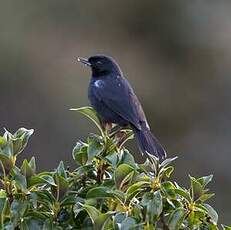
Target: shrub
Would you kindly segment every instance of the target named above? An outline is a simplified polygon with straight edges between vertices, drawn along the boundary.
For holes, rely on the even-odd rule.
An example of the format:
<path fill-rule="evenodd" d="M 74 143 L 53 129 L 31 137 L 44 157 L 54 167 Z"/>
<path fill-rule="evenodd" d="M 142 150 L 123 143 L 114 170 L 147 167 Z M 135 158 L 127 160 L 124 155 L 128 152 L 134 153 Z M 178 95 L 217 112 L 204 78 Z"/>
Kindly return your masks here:
<path fill-rule="evenodd" d="M 171 164 L 176 158 L 167 159 L 160 163 L 156 157 L 149 155 L 144 163 L 140 164 L 136 163 L 131 153 L 124 147 L 124 143 L 132 137 L 132 132 L 124 129 L 120 138 L 112 132 L 103 131 L 93 109 L 88 106 L 77 110 L 92 120 L 100 130 L 100 135 L 90 135 L 86 142 L 78 141 L 72 152 L 73 158 L 77 165 L 76 169 L 72 170 L 65 167 L 62 160 L 55 171 L 36 173 L 35 157 L 28 160 L 24 160 L 21 167 L 16 166 L 16 159 L 26 146 L 33 131 L 22 128 L 13 134 L 6 130 L 4 135 L 0 137 L 0 176 L 2 187 L 0 194 L 0 223 L 1 229 L 45 229 L 124 229 L 144 229 L 148 230 L 157 229 L 171 230 L 184 229 L 219 229 L 217 224 L 218 216 L 216 212 L 207 202 L 214 194 L 209 192 L 207 185 L 212 179 L 212 175 L 199 178 L 189 177 L 191 184 L 190 189 L 185 189 L 170 179 L 174 169 Z M 227 226 L 220 226 L 221 229 L 231 229 Z"/>

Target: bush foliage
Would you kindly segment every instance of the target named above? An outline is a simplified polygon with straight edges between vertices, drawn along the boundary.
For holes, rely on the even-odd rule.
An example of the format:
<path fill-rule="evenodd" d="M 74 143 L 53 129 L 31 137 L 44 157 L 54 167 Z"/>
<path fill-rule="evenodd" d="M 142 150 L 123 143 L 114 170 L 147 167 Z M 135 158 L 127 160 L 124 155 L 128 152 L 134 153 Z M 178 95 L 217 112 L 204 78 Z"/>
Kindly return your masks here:
<path fill-rule="evenodd" d="M 91 134 L 85 142 L 77 141 L 72 153 L 77 169 L 71 170 L 66 167 L 62 161 L 54 171 L 36 173 L 36 166 L 34 156 L 29 161 L 25 159 L 20 167 L 16 165 L 17 156 L 24 150 L 33 131 L 22 128 L 13 134 L 6 130 L 3 136 L 0 136 L 0 178 L 2 185 L 0 193 L 0 228 L 5 230 L 22 229 L 44 230 L 51 229 L 116 229 L 120 230 L 137 229 L 153 230 L 158 229 L 170 230 L 185 229 L 223 229 L 230 230 L 230 227 L 217 225 L 218 217 L 216 212 L 207 202 L 214 194 L 209 192 L 207 185 L 212 179 L 212 175 L 199 178 L 189 177 L 191 184 L 190 188 L 186 189 L 170 179 L 174 169 L 172 163 L 176 158 L 167 159 L 160 163 L 157 158 L 148 154 L 144 163 L 140 164 L 136 163 L 131 153 L 124 147 L 124 143 L 133 137 L 130 130 L 121 130 L 119 138 L 115 130 L 110 132 L 102 129 L 94 110 L 89 107 L 75 109 L 82 113 L 93 121 L 100 130 L 100 135 Z"/>

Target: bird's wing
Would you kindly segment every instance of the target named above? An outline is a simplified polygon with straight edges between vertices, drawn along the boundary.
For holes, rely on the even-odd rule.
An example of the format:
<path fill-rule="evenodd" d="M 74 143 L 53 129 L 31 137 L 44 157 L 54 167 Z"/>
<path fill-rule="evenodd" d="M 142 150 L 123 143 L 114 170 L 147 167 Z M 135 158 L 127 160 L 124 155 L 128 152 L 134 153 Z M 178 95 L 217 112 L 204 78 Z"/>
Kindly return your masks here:
<path fill-rule="evenodd" d="M 148 125 L 143 110 L 139 101 L 137 97 L 134 93 L 132 88 L 129 83 L 124 77 L 118 76 L 114 82 L 114 80 L 108 81 L 106 83 L 103 87 L 95 89 L 94 92 L 95 96 L 100 100 L 110 109 L 114 112 L 118 114 L 138 129 L 140 130 L 141 129 L 141 125 L 144 124 L 148 127 Z"/>

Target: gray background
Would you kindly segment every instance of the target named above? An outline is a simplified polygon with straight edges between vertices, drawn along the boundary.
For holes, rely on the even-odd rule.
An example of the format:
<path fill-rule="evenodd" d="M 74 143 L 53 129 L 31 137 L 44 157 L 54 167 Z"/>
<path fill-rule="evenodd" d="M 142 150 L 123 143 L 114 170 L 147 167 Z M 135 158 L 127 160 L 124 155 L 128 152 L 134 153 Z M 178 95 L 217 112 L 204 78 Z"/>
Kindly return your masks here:
<path fill-rule="evenodd" d="M 231 185 L 230 161 L 231 111 L 230 101 L 231 71 L 231 2 L 223 0 L 215 1 L 165 1 L 161 0 L 123 1 L 62 0 L 38 1 L 33 0 L 23 1 L 0 0 L 0 128 L 6 127 L 12 131 L 22 126 L 35 129 L 35 133 L 21 159 L 35 155 L 38 162 L 38 170 L 53 169 L 61 159 L 71 165 L 71 150 L 76 140 L 85 137 L 90 132 L 95 132 L 95 127 L 79 114 L 69 111 L 69 107 L 78 107 L 88 105 L 87 94 L 86 94 L 90 71 L 74 62 L 74 56 L 87 56 L 102 53 L 113 56 L 120 64 L 123 71 L 133 86 L 142 103 L 153 132 L 167 149 L 170 156 L 177 156 L 175 177 L 182 183 L 188 186 L 188 174 L 196 176 L 214 174 L 214 180 L 210 187 L 216 194 L 213 204 L 220 214 L 220 221 L 230 225 Z M 134 154 L 139 155 L 137 147 L 133 146 Z"/>

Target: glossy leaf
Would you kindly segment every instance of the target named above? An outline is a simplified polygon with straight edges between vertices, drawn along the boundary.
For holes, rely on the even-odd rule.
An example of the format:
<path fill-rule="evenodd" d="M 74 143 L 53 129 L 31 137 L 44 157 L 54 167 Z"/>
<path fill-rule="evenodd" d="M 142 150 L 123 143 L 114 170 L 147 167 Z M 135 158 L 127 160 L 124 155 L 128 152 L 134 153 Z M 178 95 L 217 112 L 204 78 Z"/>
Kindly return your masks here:
<path fill-rule="evenodd" d="M 104 228 L 106 224 L 110 217 L 114 215 L 115 212 L 110 212 L 110 211 L 108 212 L 103 214 L 99 214 L 98 218 L 94 221 L 94 229 L 98 230 L 99 229 L 106 229 Z"/>
<path fill-rule="evenodd" d="M 127 176 L 128 177 L 133 171 L 134 173 L 134 167 L 133 169 L 130 165 L 126 164 L 122 164 L 117 167 L 119 168 L 116 168 L 115 173 L 115 181 L 117 188 L 120 188 L 123 181 L 124 183 Z"/>
<path fill-rule="evenodd" d="M 114 225 L 114 229 L 124 230 L 135 229 L 135 227 L 137 224 L 135 219 L 131 217 L 129 217 L 124 213 L 119 213 L 114 216 L 113 225 Z"/>
<path fill-rule="evenodd" d="M 192 199 L 188 191 L 184 189 L 180 188 L 176 188 L 175 191 L 175 193 L 179 195 L 185 199 L 189 202 L 193 201 L 192 200 Z"/>
<path fill-rule="evenodd" d="M 104 136 L 104 133 L 101 127 L 101 125 L 96 112 L 92 107 L 83 107 L 79 108 L 73 108 L 69 109 L 72 111 L 76 111 L 84 115 L 92 121 L 93 121 L 93 122 L 97 127 L 100 131 L 101 135 Z"/>
<path fill-rule="evenodd" d="M 27 179 L 34 175 L 35 173 L 35 168 L 32 168 L 28 161 L 26 160 L 24 160 L 21 167 L 21 172 Z"/>
<path fill-rule="evenodd" d="M 180 229 L 187 213 L 185 209 L 183 208 L 179 208 L 175 210 L 174 210 L 171 214 L 169 218 L 168 223 L 169 230 L 176 230 Z"/>
<path fill-rule="evenodd" d="M 204 189 L 206 185 L 207 187 L 208 183 L 210 183 L 212 181 L 213 175 L 208 175 L 210 176 L 205 176 L 198 179 L 197 181 L 201 184 Z"/>
<path fill-rule="evenodd" d="M 199 178 L 190 177 L 191 186 L 188 190 L 180 186 L 177 182 L 170 178 L 174 168 L 171 164 L 175 158 L 165 160 L 161 163 L 155 156 L 148 154 L 148 159 L 143 159 L 144 164 L 137 164 L 132 154 L 126 149 L 119 146 L 118 138 L 112 135 L 101 136 L 92 134 L 88 138 L 86 142 L 78 141 L 72 152 L 74 160 L 77 164 L 77 168 L 66 168 L 61 160 L 57 168 L 53 170 L 36 174 L 35 158 L 33 156 L 30 161 L 24 160 L 21 167 L 17 166 L 17 156 L 23 149 L 27 143 L 31 132 L 25 129 L 20 129 L 14 135 L 6 130 L 4 134 L 0 139 L 0 179 L 1 183 L 0 198 L 0 229 L 8 230 L 19 229 L 27 230 L 34 229 L 48 230 L 77 229 L 127 230 L 132 229 L 157 230 L 166 229 L 170 230 L 195 229 L 203 229 L 218 230 L 218 215 L 212 207 L 204 202 L 212 197 L 214 193 L 209 193 L 206 187 L 212 179 L 212 175 Z M 82 112 L 94 119 L 99 119 L 91 114 L 92 109 Z M 230 230 L 229 226 L 222 226 L 223 229 Z"/>
<path fill-rule="evenodd" d="M 0 171 L 3 176 L 4 172 L 6 173 L 4 174 L 9 174 L 10 170 L 13 168 L 14 164 L 14 163 L 11 159 L 11 158 L 4 154 L 1 154 L 0 152 L 0 160 L 1 162 L 0 167 Z"/>
<path fill-rule="evenodd" d="M 191 188 L 192 196 L 193 200 L 197 200 L 203 193 L 203 188 L 200 182 L 198 182 L 195 178 L 190 176 L 191 184 Z"/>
<path fill-rule="evenodd" d="M 81 165 L 85 165 L 88 159 L 87 149 L 88 149 L 87 145 L 79 141 L 79 143 L 78 141 L 73 149 L 72 154 L 73 158 L 77 163 Z"/>
<path fill-rule="evenodd" d="M 214 193 L 208 193 L 201 195 L 199 199 L 200 201 L 205 202 L 206 201 L 215 195 Z"/>
<path fill-rule="evenodd" d="M 96 156 L 100 155 L 104 149 L 104 145 L 101 143 L 100 142 L 100 141 L 93 137 L 94 138 L 89 138 L 87 153 L 88 153 L 88 159 L 91 160 Z"/>
<path fill-rule="evenodd" d="M 106 187 L 95 187 L 97 188 L 93 188 L 88 191 L 86 196 L 88 199 L 91 198 L 105 198 L 114 197 L 113 191 L 110 191 L 110 189 Z"/>
<path fill-rule="evenodd" d="M 27 192 L 27 181 L 25 176 L 21 174 L 22 173 L 18 170 L 20 169 L 14 168 L 13 173 L 14 177 L 13 175 L 13 178 L 18 189 L 19 189 L 23 192 Z"/>
<path fill-rule="evenodd" d="M 101 212 L 94 207 L 89 205 L 87 205 L 86 204 L 82 206 L 82 209 L 86 210 L 93 223 L 95 223 L 95 222 L 98 218 L 101 213 L 99 213 Z"/>
<path fill-rule="evenodd" d="M 163 161 L 160 165 L 160 167 L 165 168 L 166 167 L 178 158 L 177 156 L 173 158 L 168 158 Z"/>
<path fill-rule="evenodd" d="M 160 190 L 159 190 L 152 193 L 146 193 L 143 197 L 142 201 L 141 201 L 143 206 L 146 208 L 147 214 L 148 216 L 149 214 L 149 220 L 151 220 L 153 216 L 158 217 L 161 213 L 163 209 L 163 205 L 162 196 Z"/>
<path fill-rule="evenodd" d="M 133 155 L 130 153 L 129 152 L 127 149 L 124 149 L 122 152 L 120 162 L 120 164 L 127 164 L 133 167 L 134 169 L 136 166 L 136 165 Z"/>
<path fill-rule="evenodd" d="M 225 230 L 231 230 L 231 226 L 222 225 L 222 229 Z"/>
<path fill-rule="evenodd" d="M 218 220 L 218 215 L 216 211 L 215 211 L 213 207 L 208 204 L 204 204 L 202 205 L 206 208 L 208 216 L 210 217 L 212 222 L 216 224 Z"/>
<path fill-rule="evenodd" d="M 146 188 L 150 186 L 150 182 L 144 181 L 141 181 L 137 182 L 134 184 L 130 186 L 129 187 L 126 194 L 126 201 L 130 201 L 131 200 L 139 193 Z"/>
<path fill-rule="evenodd" d="M 60 161 L 58 168 L 57 166 L 57 170 L 56 170 L 58 175 L 64 177 L 62 178 L 67 178 L 67 176 L 63 161 Z"/>
<path fill-rule="evenodd" d="M 34 130 L 32 129 L 29 130 L 24 128 L 21 128 L 17 130 L 14 135 L 14 138 L 12 138 L 13 143 L 14 155 L 16 155 L 22 152 L 25 148 L 31 135 L 34 133 Z"/>

